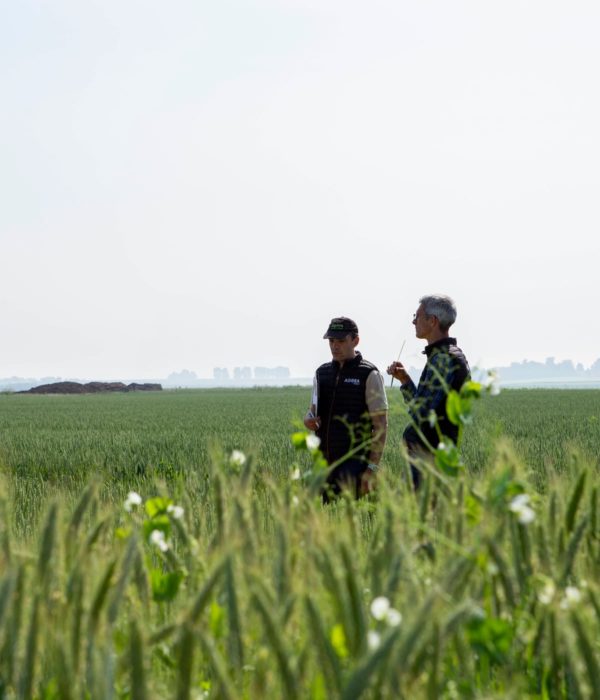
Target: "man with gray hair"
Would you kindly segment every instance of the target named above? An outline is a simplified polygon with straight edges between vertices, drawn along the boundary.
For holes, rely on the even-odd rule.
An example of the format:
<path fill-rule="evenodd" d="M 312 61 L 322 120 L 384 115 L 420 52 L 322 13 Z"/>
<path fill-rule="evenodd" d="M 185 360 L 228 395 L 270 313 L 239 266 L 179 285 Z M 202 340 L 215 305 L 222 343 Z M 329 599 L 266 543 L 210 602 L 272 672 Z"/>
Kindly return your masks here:
<path fill-rule="evenodd" d="M 402 435 L 409 453 L 414 488 L 418 489 L 422 476 L 414 461 L 432 451 L 440 442 L 440 434 L 456 443 L 459 428 L 449 421 L 446 412 L 446 398 L 451 389 L 459 391 L 465 381 L 470 378 L 470 369 L 464 354 L 456 343 L 456 338 L 450 337 L 449 331 L 457 316 L 456 306 L 450 297 L 443 295 L 429 295 L 421 298 L 413 320 L 416 337 L 428 341 L 424 353 L 428 357 L 417 388 L 401 362 L 393 362 L 386 371 L 399 381 L 402 394 L 407 405 L 411 421 Z"/>

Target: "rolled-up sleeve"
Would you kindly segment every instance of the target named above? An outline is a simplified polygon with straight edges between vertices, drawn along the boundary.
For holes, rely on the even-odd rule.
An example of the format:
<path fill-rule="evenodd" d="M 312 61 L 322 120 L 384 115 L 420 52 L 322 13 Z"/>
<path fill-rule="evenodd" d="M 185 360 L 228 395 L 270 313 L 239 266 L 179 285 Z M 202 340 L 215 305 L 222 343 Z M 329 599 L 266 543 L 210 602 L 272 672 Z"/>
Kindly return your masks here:
<path fill-rule="evenodd" d="M 367 377 L 365 389 L 365 396 L 368 409 L 370 414 L 381 414 L 387 412 L 388 408 L 388 402 L 383 378 L 379 371 L 373 370 Z"/>

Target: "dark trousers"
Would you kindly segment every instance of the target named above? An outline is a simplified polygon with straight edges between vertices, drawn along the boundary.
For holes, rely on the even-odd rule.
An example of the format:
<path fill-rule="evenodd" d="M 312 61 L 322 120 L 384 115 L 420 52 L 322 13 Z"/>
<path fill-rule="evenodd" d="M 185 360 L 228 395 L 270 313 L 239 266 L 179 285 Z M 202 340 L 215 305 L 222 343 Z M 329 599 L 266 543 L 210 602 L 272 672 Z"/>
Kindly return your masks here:
<path fill-rule="evenodd" d="M 349 459 L 334 468 L 328 476 L 327 480 L 322 492 L 323 503 L 328 503 L 334 500 L 341 494 L 342 490 L 348 490 L 357 500 L 362 495 L 361 490 L 361 482 L 362 476 L 367 468 L 365 461 L 356 459 Z"/>
<path fill-rule="evenodd" d="M 420 460 L 430 457 L 429 453 L 419 443 L 406 442 L 406 446 L 407 450 L 413 488 L 414 492 L 418 490 L 422 481 L 422 472 L 417 468 L 416 464 Z"/>

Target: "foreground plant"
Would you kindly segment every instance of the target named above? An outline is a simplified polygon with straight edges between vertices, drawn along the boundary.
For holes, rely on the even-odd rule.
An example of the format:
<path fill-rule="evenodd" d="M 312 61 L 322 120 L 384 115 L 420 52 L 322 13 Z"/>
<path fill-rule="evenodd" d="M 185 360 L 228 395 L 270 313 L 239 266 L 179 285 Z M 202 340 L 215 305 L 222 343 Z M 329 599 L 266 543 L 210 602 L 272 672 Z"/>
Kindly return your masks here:
<path fill-rule="evenodd" d="M 430 470 L 417 497 L 391 475 L 382 474 L 376 498 L 357 502 L 343 498 L 325 508 L 318 493 L 322 471 L 317 445 L 297 435 L 295 461 L 279 480 L 259 468 L 251 457 L 214 459 L 209 474 L 192 475 L 176 499 L 159 481 L 103 504 L 99 487 L 91 485 L 71 509 L 58 502 L 49 508 L 37 538 L 30 543 L 10 537 L 11 506 L 4 500 L 0 544 L 0 686 L 5 697 L 68 698 L 96 697 L 353 698 L 600 697 L 600 675 L 597 644 L 600 628 L 598 485 L 597 474 L 584 469 L 549 486 L 547 494 L 537 494 L 511 450 L 499 443 L 494 467 L 480 479 Z"/>

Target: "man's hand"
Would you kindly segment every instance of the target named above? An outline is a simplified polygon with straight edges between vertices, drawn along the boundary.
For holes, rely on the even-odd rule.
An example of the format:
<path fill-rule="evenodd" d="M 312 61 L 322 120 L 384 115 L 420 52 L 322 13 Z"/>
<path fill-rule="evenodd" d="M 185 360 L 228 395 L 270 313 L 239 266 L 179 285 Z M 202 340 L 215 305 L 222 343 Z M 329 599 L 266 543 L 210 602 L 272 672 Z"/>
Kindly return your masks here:
<path fill-rule="evenodd" d="M 306 428 L 313 431 L 317 431 L 321 425 L 321 419 L 313 414 L 310 410 L 305 416 L 303 421 Z"/>
<path fill-rule="evenodd" d="M 396 379 L 402 384 L 404 384 L 410 381 L 410 377 L 405 368 L 401 362 L 395 361 L 387 368 L 387 374 L 392 376 Z"/>

